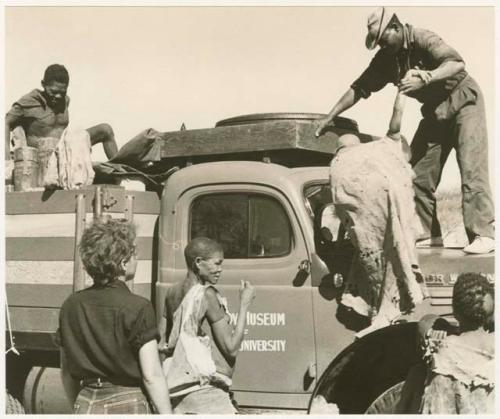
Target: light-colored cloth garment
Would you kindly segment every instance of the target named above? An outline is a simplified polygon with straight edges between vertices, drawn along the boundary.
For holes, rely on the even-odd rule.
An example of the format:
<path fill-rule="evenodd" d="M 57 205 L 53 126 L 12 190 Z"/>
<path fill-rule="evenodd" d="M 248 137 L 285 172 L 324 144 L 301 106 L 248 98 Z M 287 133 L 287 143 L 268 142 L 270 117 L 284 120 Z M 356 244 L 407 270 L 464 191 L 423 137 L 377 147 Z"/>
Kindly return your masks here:
<path fill-rule="evenodd" d="M 71 130 L 65 129 L 57 143 L 53 152 L 45 151 L 50 153 L 46 158 L 39 158 L 42 172 L 43 172 L 43 187 L 48 188 L 77 189 L 92 184 L 95 174 L 92 167 L 90 134 L 85 130 Z M 54 142 L 53 139 L 40 139 L 39 144 Z M 39 157 L 41 149 L 39 146 Z"/>
<path fill-rule="evenodd" d="M 418 266 L 415 244 L 415 238 L 419 232 L 419 221 L 416 215 L 413 197 L 412 177 L 413 173 L 398 143 L 387 137 L 379 140 L 341 149 L 332 161 L 330 171 L 333 203 L 341 221 L 357 250 L 342 300 L 343 304 L 354 309 L 358 313 L 371 319 L 372 325 L 377 324 L 381 327 L 388 324 L 402 313 L 410 311 L 424 298 L 425 286 L 417 282 L 415 272 Z"/>
<path fill-rule="evenodd" d="M 238 412 L 232 402 L 228 392 L 222 389 L 211 386 L 209 387 L 205 387 L 192 392 L 180 398 L 172 398 L 173 414 L 204 414 L 208 415 L 213 414 L 234 414 Z"/>
<path fill-rule="evenodd" d="M 494 350 L 494 333 L 489 333 L 481 329 L 456 336 L 449 336 L 439 341 L 429 342 L 426 353 L 426 358 L 429 364 L 429 371 L 422 401 L 422 414 L 494 414 L 494 389 L 495 373 Z"/>
<path fill-rule="evenodd" d="M 11 131 L 11 144 L 13 144 L 13 148 L 14 150 L 18 148 L 28 146 L 27 142 L 26 135 L 23 128 L 20 126 L 18 126 Z"/>
<path fill-rule="evenodd" d="M 176 396 L 189 393 L 202 388 L 213 385 L 227 389 L 232 383 L 230 378 L 217 372 L 215 363 L 212 357 L 210 339 L 207 335 L 203 335 L 200 327 L 204 314 L 203 306 L 206 287 L 200 284 L 194 284 L 184 297 L 182 302 L 174 314 L 172 331 L 169 337 L 168 344 L 169 351 L 173 351 L 172 356 L 166 359 L 163 368 L 166 374 L 171 396 Z"/>

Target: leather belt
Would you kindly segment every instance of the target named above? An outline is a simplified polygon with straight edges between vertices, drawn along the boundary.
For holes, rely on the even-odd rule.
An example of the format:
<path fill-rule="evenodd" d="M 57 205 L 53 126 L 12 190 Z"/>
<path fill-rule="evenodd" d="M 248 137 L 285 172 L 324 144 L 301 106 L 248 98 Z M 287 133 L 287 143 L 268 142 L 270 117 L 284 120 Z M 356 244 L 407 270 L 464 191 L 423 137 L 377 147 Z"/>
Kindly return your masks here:
<path fill-rule="evenodd" d="M 141 383 L 126 382 L 114 383 L 111 382 L 107 379 L 99 377 L 94 378 L 83 378 L 80 382 L 80 386 L 87 386 L 93 388 L 102 388 L 106 387 L 106 388 L 118 386 L 121 387 L 140 387 Z"/>
<path fill-rule="evenodd" d="M 112 384 L 107 381 L 99 377 L 95 378 L 85 378 L 80 381 L 81 386 L 89 386 L 97 388 L 101 388 L 106 384 Z"/>

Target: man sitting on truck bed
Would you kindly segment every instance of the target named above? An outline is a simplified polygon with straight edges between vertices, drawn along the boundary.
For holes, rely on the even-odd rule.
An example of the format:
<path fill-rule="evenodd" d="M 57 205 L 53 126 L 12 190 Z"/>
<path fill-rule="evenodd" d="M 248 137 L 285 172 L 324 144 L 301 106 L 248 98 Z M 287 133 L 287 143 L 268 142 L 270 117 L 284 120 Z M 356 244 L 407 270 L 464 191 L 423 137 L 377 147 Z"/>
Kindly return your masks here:
<path fill-rule="evenodd" d="M 69 123 L 69 116 L 68 112 L 69 98 L 66 94 L 69 83 L 69 75 L 67 69 L 61 64 L 51 64 L 45 71 L 42 83 L 43 90 L 35 89 L 15 102 L 7 113 L 5 119 L 5 165 L 7 177 L 12 175 L 13 163 L 10 157 L 10 133 L 17 127 L 23 128 L 15 131 L 14 139 L 15 147 L 26 146 L 40 148 L 44 146 L 43 142 L 50 138 L 60 139 Z M 110 125 L 102 123 L 87 129 L 91 145 L 102 143 L 107 157 L 112 158 L 118 150 L 113 131 Z"/>

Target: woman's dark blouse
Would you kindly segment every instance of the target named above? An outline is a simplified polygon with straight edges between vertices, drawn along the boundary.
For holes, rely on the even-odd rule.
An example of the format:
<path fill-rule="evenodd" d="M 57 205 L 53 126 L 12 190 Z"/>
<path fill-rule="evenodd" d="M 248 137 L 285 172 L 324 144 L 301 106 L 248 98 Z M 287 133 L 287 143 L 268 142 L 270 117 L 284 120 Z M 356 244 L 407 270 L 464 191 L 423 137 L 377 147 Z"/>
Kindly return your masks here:
<path fill-rule="evenodd" d="M 159 340 L 154 310 L 149 300 L 131 293 L 124 282 L 116 281 L 104 287 L 91 287 L 73 294 L 64 302 L 60 312 L 58 336 L 58 340 L 65 352 L 69 371 L 72 377 L 78 380 L 85 378 L 100 378 L 118 385 L 137 386 L 141 384 L 142 378 L 138 358 L 139 349 L 146 343 L 154 339 Z"/>

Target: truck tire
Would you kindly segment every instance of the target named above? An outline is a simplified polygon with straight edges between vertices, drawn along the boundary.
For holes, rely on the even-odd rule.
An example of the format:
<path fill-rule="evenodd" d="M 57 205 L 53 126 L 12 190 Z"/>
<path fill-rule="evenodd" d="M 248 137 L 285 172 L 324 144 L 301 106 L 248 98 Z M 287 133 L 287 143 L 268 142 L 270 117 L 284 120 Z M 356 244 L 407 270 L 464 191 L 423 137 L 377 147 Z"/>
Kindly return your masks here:
<path fill-rule="evenodd" d="M 24 389 L 23 399 L 24 405 L 28 414 L 73 414 L 73 409 L 71 404 L 67 398 L 64 389 L 59 368 L 55 368 L 34 366 L 31 370 L 27 378 Z"/>
<path fill-rule="evenodd" d="M 388 389 L 375 399 L 368 408 L 364 414 L 396 414 L 395 409 L 399 401 L 404 382 L 403 381 L 396 384 Z"/>
<path fill-rule="evenodd" d="M 421 358 L 417 343 L 417 323 L 403 323 L 377 330 L 355 341 L 337 356 L 326 369 L 320 378 L 312 394 L 309 405 L 308 412 L 320 402 L 324 405 L 334 407 L 341 414 L 363 414 L 370 410 L 392 409 L 400 387 L 400 383 L 405 381 L 411 367 L 418 363 Z"/>
<path fill-rule="evenodd" d="M 25 412 L 24 408 L 20 402 L 20 401 L 7 392 L 6 395 L 6 414 L 25 414 Z"/>

